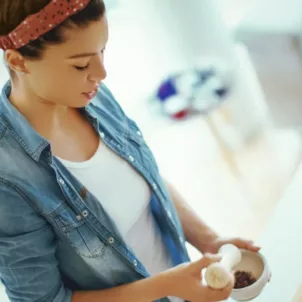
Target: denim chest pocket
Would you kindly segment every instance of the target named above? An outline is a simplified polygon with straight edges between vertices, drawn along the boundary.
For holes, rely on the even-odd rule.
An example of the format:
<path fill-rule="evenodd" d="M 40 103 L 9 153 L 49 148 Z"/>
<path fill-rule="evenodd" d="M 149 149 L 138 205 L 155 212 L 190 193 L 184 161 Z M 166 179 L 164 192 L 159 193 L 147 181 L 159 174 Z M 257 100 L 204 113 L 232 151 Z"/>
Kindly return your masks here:
<path fill-rule="evenodd" d="M 78 254 L 85 257 L 92 258 L 101 257 L 105 254 L 106 246 L 99 238 L 86 224 L 82 217 L 78 215 L 70 208 L 66 206 L 61 209 L 53 218 L 63 240 L 67 240 L 75 249 Z"/>

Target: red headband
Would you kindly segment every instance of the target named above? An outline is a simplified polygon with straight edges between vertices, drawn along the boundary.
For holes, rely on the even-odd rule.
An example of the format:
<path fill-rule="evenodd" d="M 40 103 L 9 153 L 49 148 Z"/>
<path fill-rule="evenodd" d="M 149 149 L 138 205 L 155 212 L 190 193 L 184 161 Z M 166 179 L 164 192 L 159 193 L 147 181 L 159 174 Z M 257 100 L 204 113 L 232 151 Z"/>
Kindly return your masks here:
<path fill-rule="evenodd" d="M 71 16 L 75 14 L 84 9 L 88 5 L 91 0 L 51 0 L 49 4 L 44 7 L 41 11 L 33 15 L 28 16 L 20 25 L 6 36 L 0 36 L 0 49 L 6 50 L 9 49 L 17 49 L 37 39 L 54 28 L 62 23 Z"/>

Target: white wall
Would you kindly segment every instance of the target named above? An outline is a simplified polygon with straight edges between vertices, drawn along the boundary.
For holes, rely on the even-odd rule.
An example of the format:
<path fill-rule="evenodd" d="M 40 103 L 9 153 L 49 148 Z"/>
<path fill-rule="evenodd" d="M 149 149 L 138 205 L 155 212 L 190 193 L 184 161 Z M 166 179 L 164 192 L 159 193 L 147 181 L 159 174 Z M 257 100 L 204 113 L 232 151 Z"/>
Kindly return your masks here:
<path fill-rule="evenodd" d="M 0 85 L 1 89 L 4 84 L 8 79 L 8 75 L 7 70 L 4 64 L 3 53 L 4 52 L 0 51 Z"/>

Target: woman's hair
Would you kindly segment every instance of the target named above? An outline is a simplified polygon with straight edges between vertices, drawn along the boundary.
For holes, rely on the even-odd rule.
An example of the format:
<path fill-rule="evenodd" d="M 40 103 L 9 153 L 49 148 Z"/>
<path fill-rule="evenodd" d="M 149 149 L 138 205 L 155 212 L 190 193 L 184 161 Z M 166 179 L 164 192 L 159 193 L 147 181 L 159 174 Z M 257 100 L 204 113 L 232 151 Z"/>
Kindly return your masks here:
<path fill-rule="evenodd" d="M 77 26 L 78 27 L 84 27 L 93 21 L 97 21 L 102 18 L 105 13 L 105 6 L 103 0 L 92 0 L 85 9 L 74 15 L 58 26 L 42 36 L 38 39 L 18 49 L 18 50 L 24 57 L 32 59 L 37 59 L 41 58 L 43 51 L 47 45 L 63 43 L 65 41 L 62 30 L 66 28 Z M 7 35 L 26 19 L 30 15 L 34 14 L 42 10 L 51 0 L 0 0 L 0 35 Z"/>

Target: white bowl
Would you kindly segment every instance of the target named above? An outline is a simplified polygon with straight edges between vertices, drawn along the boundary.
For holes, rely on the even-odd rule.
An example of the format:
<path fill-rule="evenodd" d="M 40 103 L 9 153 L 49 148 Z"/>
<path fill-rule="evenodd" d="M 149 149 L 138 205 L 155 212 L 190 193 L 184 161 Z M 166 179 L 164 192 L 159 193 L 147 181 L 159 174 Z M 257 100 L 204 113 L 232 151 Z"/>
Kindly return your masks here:
<path fill-rule="evenodd" d="M 253 284 L 247 287 L 239 289 L 233 289 L 231 296 L 235 301 L 247 301 L 253 299 L 258 296 L 269 281 L 271 274 L 266 260 L 262 254 L 260 253 L 251 252 L 246 250 L 241 250 L 242 254 L 242 260 L 238 265 L 233 268 L 234 271 L 244 271 L 249 272 L 255 277 L 257 281 Z"/>

